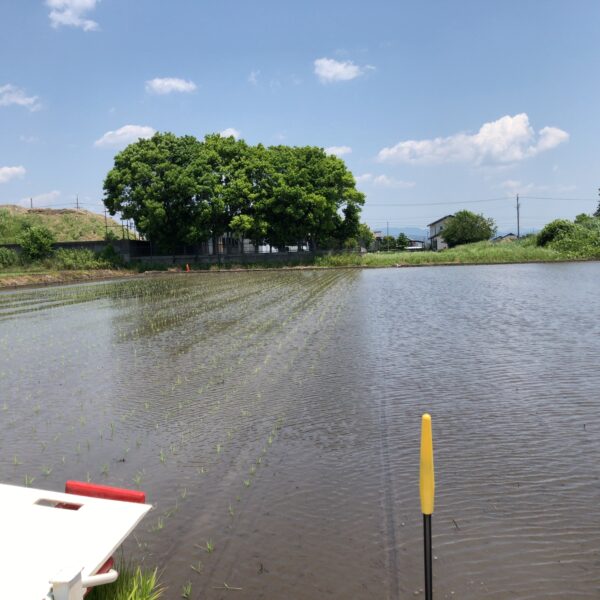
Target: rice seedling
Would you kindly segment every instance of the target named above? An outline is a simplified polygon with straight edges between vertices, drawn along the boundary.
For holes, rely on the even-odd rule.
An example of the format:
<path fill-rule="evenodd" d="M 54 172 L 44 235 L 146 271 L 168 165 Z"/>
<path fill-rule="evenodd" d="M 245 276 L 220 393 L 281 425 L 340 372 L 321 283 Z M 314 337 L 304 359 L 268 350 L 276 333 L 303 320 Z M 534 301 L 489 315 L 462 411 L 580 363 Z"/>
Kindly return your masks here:
<path fill-rule="evenodd" d="M 251 480 L 249 479 L 247 479 L 243 481 L 244 485 L 244 486 L 248 488 L 251 484 Z"/>
<path fill-rule="evenodd" d="M 231 517 L 235 516 L 233 515 L 235 514 L 231 504 L 231 502 L 228 507 L 228 512 Z"/>
<path fill-rule="evenodd" d="M 219 590 L 236 591 L 242 591 L 243 589 L 244 588 L 229 586 L 225 581 L 222 586 L 213 587 L 213 589 Z"/>
<path fill-rule="evenodd" d="M 52 467 L 47 466 L 43 466 L 42 469 L 42 473 L 44 477 L 48 477 L 52 472 L 53 471 Z"/>
<path fill-rule="evenodd" d="M 24 481 L 25 487 L 30 487 L 33 483 L 35 481 L 35 477 L 30 477 L 26 474 L 25 473 Z"/>
<path fill-rule="evenodd" d="M 126 564 L 117 564 L 117 569 L 119 573 L 118 579 L 113 583 L 92 588 L 88 596 L 86 596 L 87 600 L 159 600 L 163 595 L 164 591 L 158 580 L 158 574 L 157 570 L 146 572 L 142 571 L 139 566 L 134 568 Z"/>
<path fill-rule="evenodd" d="M 187 599 L 191 598 L 192 588 L 192 583 L 188 581 L 187 583 L 182 586 L 182 588 L 181 597 Z"/>
<path fill-rule="evenodd" d="M 16 454 L 13 457 L 13 464 L 14 466 L 18 466 L 21 465 L 21 462 Z"/>
<path fill-rule="evenodd" d="M 195 564 L 190 565 L 190 567 L 191 569 L 199 574 L 202 574 L 203 569 L 203 565 L 201 561 L 200 560 L 194 565 Z"/>
<path fill-rule="evenodd" d="M 140 471 L 136 472 L 136 473 L 132 479 L 134 484 L 138 487 L 141 485 L 143 477 L 143 472 Z"/>
<path fill-rule="evenodd" d="M 166 456 L 162 448 L 161 448 L 159 456 L 160 461 L 163 465 L 166 461 Z"/>
<path fill-rule="evenodd" d="M 179 509 L 179 507 L 177 501 L 176 501 L 175 505 L 171 508 L 164 512 L 165 516 L 165 517 L 170 518 L 172 515 L 177 513 Z"/>
<path fill-rule="evenodd" d="M 205 548 L 206 552 L 210 554 L 211 552 L 212 554 L 215 549 L 214 543 L 210 539 L 206 541 Z"/>
<path fill-rule="evenodd" d="M 165 525 L 163 517 L 159 516 L 155 525 L 152 526 L 150 530 L 152 532 L 160 531 L 164 529 L 164 525 Z"/>

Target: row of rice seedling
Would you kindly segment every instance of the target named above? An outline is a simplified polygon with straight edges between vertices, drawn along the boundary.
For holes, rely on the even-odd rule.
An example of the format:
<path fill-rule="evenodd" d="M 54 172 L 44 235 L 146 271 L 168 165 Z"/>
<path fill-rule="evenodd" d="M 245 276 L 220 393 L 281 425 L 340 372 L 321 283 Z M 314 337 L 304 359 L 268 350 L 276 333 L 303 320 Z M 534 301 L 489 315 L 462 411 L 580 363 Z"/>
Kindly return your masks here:
<path fill-rule="evenodd" d="M 12 391 L 2 417 L 39 444 L 26 444 L 3 434 L 3 442 L 13 447 L 19 464 L 10 465 L 8 479 L 55 488 L 66 478 L 101 479 L 109 483 L 140 486 L 150 491 L 157 508 L 147 528 L 139 533 L 139 549 L 160 559 L 157 551 L 172 525 L 185 523 L 200 498 L 211 498 L 205 487 L 221 488 L 224 475 L 232 468 L 238 481 L 240 501 L 264 465 L 261 451 L 270 449 L 278 432 L 271 431 L 282 412 L 281 400 L 273 397 L 274 381 L 282 381 L 304 362 L 306 354 L 315 350 L 315 342 L 341 302 L 334 292 L 350 284 L 343 273 L 331 272 L 322 277 L 288 275 L 205 278 L 152 281 L 148 292 L 139 280 L 90 286 L 95 291 L 43 290 L 45 306 L 36 308 L 32 297 L 26 310 L 0 321 L 0 348 L 9 346 L 19 353 L 0 359 L 0 379 Z M 44 384 L 40 389 L 30 382 L 31 371 L 20 362 L 34 359 Z M 221 505 L 230 522 L 229 508 L 235 515 L 240 504 L 235 498 Z M 219 548 L 218 531 L 208 531 L 204 537 Z M 15 332 L 25 326 L 27 336 L 15 339 Z M 0 460 L 2 477 L 7 466 Z"/>

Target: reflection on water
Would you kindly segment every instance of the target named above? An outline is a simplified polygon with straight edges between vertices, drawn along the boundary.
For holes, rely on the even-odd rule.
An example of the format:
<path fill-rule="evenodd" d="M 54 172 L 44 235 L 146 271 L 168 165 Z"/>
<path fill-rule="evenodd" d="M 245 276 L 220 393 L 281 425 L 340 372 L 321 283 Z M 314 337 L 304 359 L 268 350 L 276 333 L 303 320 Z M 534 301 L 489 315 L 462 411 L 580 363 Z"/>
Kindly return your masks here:
<path fill-rule="evenodd" d="M 125 549 L 149 566 L 163 566 L 168 598 L 177 598 L 182 585 L 190 580 L 195 596 L 213 599 L 230 595 L 224 585 L 240 587 L 239 598 L 408 598 L 422 594 L 422 554 L 418 490 L 418 438 L 422 411 L 433 413 L 437 487 L 434 521 L 434 585 L 437 598 L 600 598 L 600 378 L 599 367 L 600 264 L 586 264 L 183 275 L 0 294 L 0 481 L 59 490 L 68 477 L 144 489 L 155 507 Z"/>

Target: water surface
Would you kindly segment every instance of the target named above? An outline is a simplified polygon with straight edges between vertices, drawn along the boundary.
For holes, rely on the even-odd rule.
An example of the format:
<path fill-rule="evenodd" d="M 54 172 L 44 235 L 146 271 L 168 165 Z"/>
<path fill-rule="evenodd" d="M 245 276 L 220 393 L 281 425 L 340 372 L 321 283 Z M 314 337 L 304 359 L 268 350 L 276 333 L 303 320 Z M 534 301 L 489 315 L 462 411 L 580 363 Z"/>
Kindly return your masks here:
<path fill-rule="evenodd" d="M 437 598 L 496 599 L 600 598 L 600 326 L 600 267 L 599 263 L 375 270 L 277 272 L 183 275 L 2 293 L 0 297 L 0 481 L 59 490 L 69 478 L 144 489 L 155 506 L 125 550 L 148 566 L 160 565 L 170 598 L 178 598 L 183 583 L 192 582 L 193 598 L 392 598 L 407 598 L 422 595 L 422 549 L 418 489 L 418 448 L 421 412 L 430 411 L 433 418 L 437 488 L 434 521 L 434 581 Z"/>

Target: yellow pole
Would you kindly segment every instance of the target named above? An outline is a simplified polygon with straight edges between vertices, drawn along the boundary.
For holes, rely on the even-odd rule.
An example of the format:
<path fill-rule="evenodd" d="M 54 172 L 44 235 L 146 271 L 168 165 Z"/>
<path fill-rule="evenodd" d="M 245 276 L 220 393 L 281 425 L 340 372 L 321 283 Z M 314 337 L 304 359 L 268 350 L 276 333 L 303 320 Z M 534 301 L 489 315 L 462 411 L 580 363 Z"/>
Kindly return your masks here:
<path fill-rule="evenodd" d="M 424 539 L 425 594 L 425 600 L 432 600 L 432 550 L 431 527 L 431 518 L 434 508 L 434 492 L 435 488 L 434 475 L 433 450 L 431 420 L 431 416 L 426 413 L 422 417 L 420 463 L 420 493 L 421 507 L 423 515 Z"/>
<path fill-rule="evenodd" d="M 434 475 L 433 448 L 432 437 L 431 416 L 427 413 L 422 416 L 420 463 L 420 493 L 422 514 L 431 515 L 434 509 L 434 488 L 435 490 Z"/>

